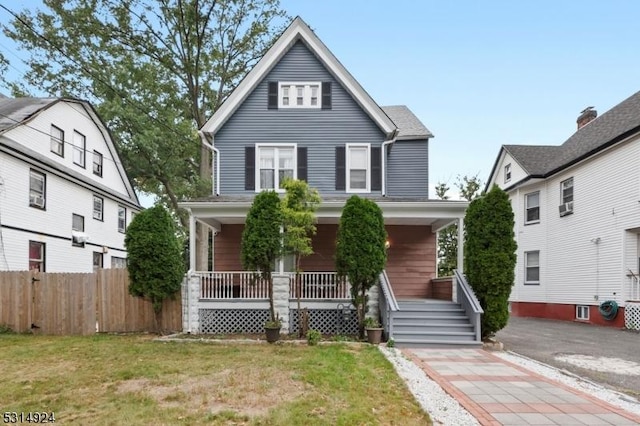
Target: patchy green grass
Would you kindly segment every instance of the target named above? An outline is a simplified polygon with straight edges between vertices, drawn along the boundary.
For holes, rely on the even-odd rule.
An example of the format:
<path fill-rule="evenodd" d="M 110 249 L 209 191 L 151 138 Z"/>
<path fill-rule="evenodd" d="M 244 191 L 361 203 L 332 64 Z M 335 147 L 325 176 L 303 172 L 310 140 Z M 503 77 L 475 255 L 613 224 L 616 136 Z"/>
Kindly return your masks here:
<path fill-rule="evenodd" d="M 155 342 L 148 336 L 127 336 L 57 337 L 18 335 L 0 335 L 0 370 L 2 374 L 0 402 L 3 412 L 55 412 L 57 424 L 164 424 L 329 425 L 393 424 L 402 425 L 424 425 L 431 424 L 390 364 L 376 348 L 341 344 L 316 346 L 294 345 L 250 345 Z"/>

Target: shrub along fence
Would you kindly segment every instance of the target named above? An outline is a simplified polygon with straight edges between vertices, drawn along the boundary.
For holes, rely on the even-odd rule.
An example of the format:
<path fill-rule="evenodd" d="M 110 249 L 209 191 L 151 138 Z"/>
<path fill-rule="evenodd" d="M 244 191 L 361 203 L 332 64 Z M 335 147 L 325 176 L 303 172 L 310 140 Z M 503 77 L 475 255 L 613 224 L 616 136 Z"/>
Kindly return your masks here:
<path fill-rule="evenodd" d="M 0 272 L 0 325 L 7 326 L 17 332 L 32 331 L 39 334 L 64 335 L 87 335 L 99 332 L 150 332 L 156 330 L 155 318 L 152 305 L 149 301 L 128 295 L 129 278 L 127 269 L 102 269 L 92 273 L 41 273 L 34 271 Z M 169 300 L 164 303 L 159 325 L 160 330 L 171 331 L 181 330 L 182 326 L 180 292 L 174 300 Z"/>

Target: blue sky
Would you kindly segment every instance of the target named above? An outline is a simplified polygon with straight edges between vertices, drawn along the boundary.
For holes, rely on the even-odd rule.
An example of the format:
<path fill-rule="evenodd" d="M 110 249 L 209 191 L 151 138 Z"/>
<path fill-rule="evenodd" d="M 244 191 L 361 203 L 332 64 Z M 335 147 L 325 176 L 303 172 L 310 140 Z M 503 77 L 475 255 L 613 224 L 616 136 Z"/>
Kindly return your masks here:
<path fill-rule="evenodd" d="M 576 117 L 586 106 L 594 106 L 600 115 L 640 89 L 640 33 L 637 21 L 640 14 L 640 0 L 523 1 L 335 0 L 281 0 L 281 4 L 291 16 L 301 16 L 379 105 L 403 104 L 408 106 L 435 135 L 430 146 L 430 187 L 441 181 L 453 185 L 458 175 L 477 175 L 485 182 L 502 144 L 560 144 L 576 130 Z M 40 4 L 37 0 L 8 2 L 0 2 L 15 10 Z M 0 48 L 4 52 L 12 47 L 6 39 L 0 37 Z M 7 13 L 0 10 L 0 22 L 8 22 Z M 13 52 L 8 52 L 7 58 L 16 60 Z M 16 68 L 24 68 L 24 64 L 16 61 Z"/>

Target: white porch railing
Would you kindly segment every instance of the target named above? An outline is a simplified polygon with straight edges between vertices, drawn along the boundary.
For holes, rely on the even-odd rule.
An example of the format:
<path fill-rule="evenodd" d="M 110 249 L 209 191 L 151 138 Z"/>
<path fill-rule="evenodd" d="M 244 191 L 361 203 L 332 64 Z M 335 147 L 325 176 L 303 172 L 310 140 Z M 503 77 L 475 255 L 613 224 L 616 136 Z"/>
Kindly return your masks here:
<path fill-rule="evenodd" d="M 629 276 L 630 280 L 629 294 L 627 300 L 633 300 L 635 301 L 640 300 L 640 278 L 639 276 L 634 274 L 631 270 L 629 270 L 630 274 Z"/>
<path fill-rule="evenodd" d="M 299 287 L 295 282 L 295 273 L 291 273 L 290 296 L 291 299 L 298 299 L 298 290 L 300 290 L 300 299 L 305 300 L 330 299 L 351 299 L 350 286 L 346 277 L 338 277 L 337 272 L 304 272 L 299 275 L 300 281 Z"/>
<path fill-rule="evenodd" d="M 200 299 L 268 299 L 269 295 L 269 289 L 268 282 L 262 279 L 254 272 L 226 272 L 209 271 L 205 272 L 195 272 L 200 278 Z"/>

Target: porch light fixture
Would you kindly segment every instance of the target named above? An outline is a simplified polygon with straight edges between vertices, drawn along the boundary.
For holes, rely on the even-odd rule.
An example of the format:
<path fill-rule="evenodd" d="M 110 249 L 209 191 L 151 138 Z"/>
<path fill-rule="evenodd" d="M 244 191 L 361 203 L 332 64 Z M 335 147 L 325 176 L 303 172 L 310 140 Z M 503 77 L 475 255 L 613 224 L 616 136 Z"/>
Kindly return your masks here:
<path fill-rule="evenodd" d="M 389 240 L 386 240 L 385 243 L 385 249 L 388 250 L 390 248 L 391 244 Z"/>

